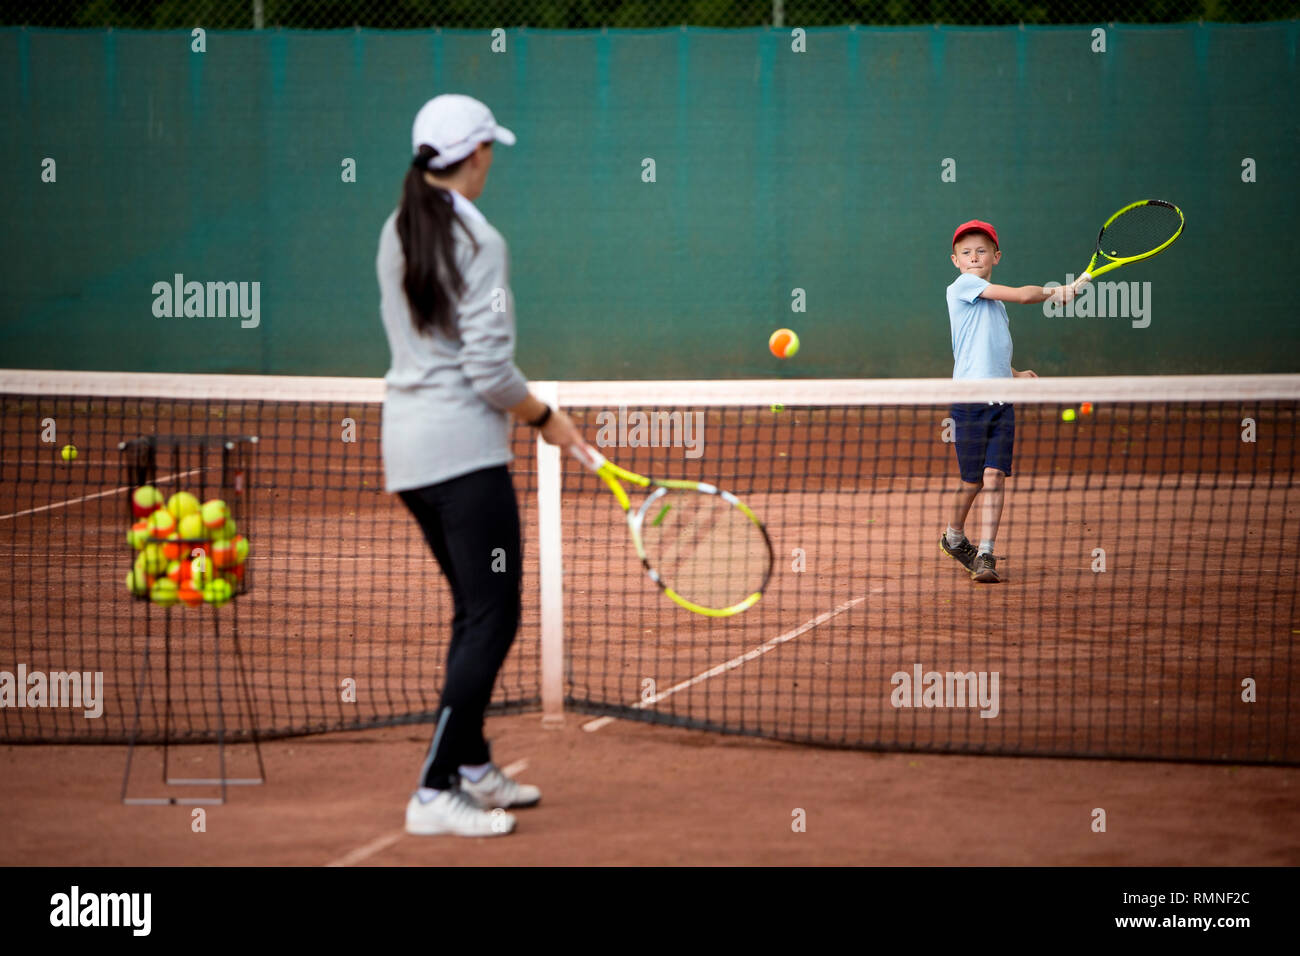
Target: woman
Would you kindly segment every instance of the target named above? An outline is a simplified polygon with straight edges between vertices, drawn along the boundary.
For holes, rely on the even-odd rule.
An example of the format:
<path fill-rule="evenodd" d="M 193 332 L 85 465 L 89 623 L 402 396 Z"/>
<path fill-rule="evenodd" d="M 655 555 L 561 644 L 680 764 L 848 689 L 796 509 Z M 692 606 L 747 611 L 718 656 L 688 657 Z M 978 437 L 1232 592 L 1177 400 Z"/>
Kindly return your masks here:
<path fill-rule="evenodd" d="M 412 127 L 415 158 L 405 180 L 401 205 L 382 226 L 377 262 L 382 317 L 392 356 L 383 411 L 383 451 L 387 490 L 398 494 L 416 519 L 451 588 L 455 613 L 438 718 L 417 791 L 408 802 L 405 827 L 409 833 L 490 836 L 512 832 L 516 819 L 500 809 L 535 805 L 541 791 L 509 779 L 494 765 L 483 732 L 484 714 L 499 670 L 514 640 L 520 613 L 521 549 L 517 502 L 508 469 L 510 416 L 539 429 L 545 441 L 566 447 L 580 440 L 569 417 L 533 397 L 514 361 L 514 319 L 506 243 L 473 204 L 483 190 L 492 161 L 492 141 L 513 145 L 516 136 L 497 124 L 488 107 L 468 96 L 442 95 L 424 104 Z"/>

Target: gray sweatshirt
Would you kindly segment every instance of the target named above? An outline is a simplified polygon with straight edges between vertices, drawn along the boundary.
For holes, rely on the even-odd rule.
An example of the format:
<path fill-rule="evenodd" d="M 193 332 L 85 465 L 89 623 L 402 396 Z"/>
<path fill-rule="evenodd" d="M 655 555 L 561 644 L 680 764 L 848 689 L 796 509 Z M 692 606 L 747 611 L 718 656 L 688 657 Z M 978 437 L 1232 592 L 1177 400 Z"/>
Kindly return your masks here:
<path fill-rule="evenodd" d="M 382 227 L 376 264 L 381 297 L 381 315 L 392 357 L 383 407 L 382 442 L 387 491 L 394 492 L 416 488 L 510 462 L 508 409 L 528 396 L 526 380 L 514 363 L 514 303 L 508 280 L 508 249 L 505 241 L 468 199 L 452 192 L 454 207 L 479 247 L 476 254 L 465 231 L 454 225 L 457 262 L 465 281 L 465 291 L 456 307 L 457 336 L 420 335 L 414 327 L 403 285 L 404 259 L 394 211 Z"/>

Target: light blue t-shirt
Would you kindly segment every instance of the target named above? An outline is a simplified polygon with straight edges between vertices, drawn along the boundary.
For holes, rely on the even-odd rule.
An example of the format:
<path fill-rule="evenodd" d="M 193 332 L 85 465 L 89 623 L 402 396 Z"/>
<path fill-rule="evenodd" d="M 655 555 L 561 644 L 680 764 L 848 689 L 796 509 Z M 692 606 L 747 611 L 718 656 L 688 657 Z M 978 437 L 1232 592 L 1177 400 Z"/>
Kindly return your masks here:
<path fill-rule="evenodd" d="M 984 299 L 980 294 L 991 283 L 975 275 L 963 272 L 947 289 L 947 302 L 949 310 L 954 361 L 953 379 L 983 379 L 1012 377 L 1012 343 L 1007 312 L 1002 301 Z"/>

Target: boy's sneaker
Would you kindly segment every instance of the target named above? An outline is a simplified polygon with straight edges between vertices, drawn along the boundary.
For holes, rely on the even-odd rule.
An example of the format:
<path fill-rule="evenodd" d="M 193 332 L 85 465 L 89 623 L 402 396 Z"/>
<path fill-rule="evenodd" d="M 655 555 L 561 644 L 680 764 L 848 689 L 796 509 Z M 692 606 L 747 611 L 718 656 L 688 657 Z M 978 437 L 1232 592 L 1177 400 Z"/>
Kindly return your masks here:
<path fill-rule="evenodd" d="M 999 583 L 1000 578 L 996 570 L 996 560 L 992 554 L 987 553 L 978 554 L 971 569 L 973 578 L 976 582 L 985 583 Z"/>
<path fill-rule="evenodd" d="M 429 802 L 422 802 L 417 794 L 413 794 L 406 808 L 405 832 L 416 835 L 436 835 L 445 834 L 469 837 L 488 837 L 508 834 L 515 829 L 515 817 L 503 810 L 486 811 L 459 789 L 438 790 Z"/>
<path fill-rule="evenodd" d="M 534 806 L 539 803 L 541 796 L 540 789 L 535 786 L 519 783 L 506 776 L 494 764 L 477 783 L 472 781 L 462 775 L 460 779 L 461 790 L 482 809 L 501 808 L 518 808 Z"/>
<path fill-rule="evenodd" d="M 941 548 L 944 552 L 958 561 L 965 568 L 969 571 L 973 571 L 973 565 L 978 553 L 976 549 L 964 535 L 960 544 L 954 547 L 949 545 L 946 533 L 941 536 Z"/>

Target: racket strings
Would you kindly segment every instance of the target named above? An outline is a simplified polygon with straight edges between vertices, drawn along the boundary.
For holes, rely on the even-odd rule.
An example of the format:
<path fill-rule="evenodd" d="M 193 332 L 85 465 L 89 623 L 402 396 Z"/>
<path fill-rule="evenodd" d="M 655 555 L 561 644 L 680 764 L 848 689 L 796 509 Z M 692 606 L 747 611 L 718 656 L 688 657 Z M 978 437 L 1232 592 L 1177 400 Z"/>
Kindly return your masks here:
<path fill-rule="evenodd" d="M 647 561 L 658 574 L 663 584 L 690 602 L 713 609 L 730 607 L 762 588 L 770 570 L 771 554 L 762 530 L 742 512 L 716 495 L 690 491 L 672 491 L 651 503 L 641 530 Z"/>
<path fill-rule="evenodd" d="M 1182 218 L 1176 209 L 1166 205 L 1149 203 L 1134 207 L 1120 215 L 1104 229 L 1100 239 L 1099 252 L 1102 257 L 1112 260 L 1126 259 L 1152 252 L 1177 235 L 1182 226 Z"/>

